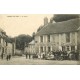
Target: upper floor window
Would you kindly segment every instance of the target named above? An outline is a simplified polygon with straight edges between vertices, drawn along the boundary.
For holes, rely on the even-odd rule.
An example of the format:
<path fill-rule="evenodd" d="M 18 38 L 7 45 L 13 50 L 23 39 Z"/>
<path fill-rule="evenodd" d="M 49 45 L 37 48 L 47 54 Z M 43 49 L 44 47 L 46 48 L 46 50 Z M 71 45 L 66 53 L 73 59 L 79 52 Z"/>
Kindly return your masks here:
<path fill-rule="evenodd" d="M 6 41 L 6 46 L 8 46 L 8 43 Z"/>
<path fill-rule="evenodd" d="M 3 44 L 5 42 L 4 38 L 3 40 Z"/>
<path fill-rule="evenodd" d="M 43 47 L 41 47 L 41 52 L 43 52 Z"/>
<path fill-rule="evenodd" d="M 65 46 L 62 46 L 62 51 L 65 51 Z"/>
<path fill-rule="evenodd" d="M 0 44 L 1 42 L 1 37 L 0 39 Z"/>
<path fill-rule="evenodd" d="M 66 42 L 70 42 L 70 33 L 67 33 L 66 36 Z"/>
<path fill-rule="evenodd" d="M 47 36 L 48 42 L 50 42 L 50 35 Z"/>
<path fill-rule="evenodd" d="M 43 36 L 40 36 L 40 42 L 43 42 Z"/>

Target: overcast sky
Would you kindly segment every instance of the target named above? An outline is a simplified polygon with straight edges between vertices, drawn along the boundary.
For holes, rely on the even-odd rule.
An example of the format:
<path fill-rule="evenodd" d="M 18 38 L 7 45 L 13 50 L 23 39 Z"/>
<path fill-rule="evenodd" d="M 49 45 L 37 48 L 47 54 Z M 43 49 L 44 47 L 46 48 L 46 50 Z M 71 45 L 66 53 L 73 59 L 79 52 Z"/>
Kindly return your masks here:
<path fill-rule="evenodd" d="M 25 16 L 25 14 L 21 15 L 23 14 L 19 15 L 18 14 L 16 15 L 0 15 L 0 28 L 1 28 L 6 31 L 7 35 L 14 37 L 15 36 L 22 34 L 27 34 L 25 35 L 29 34 L 30 36 L 33 32 L 37 32 L 36 31 L 40 25 L 43 25 L 43 21 L 44 17 L 48 17 L 49 21 L 50 19 L 53 15 L 54 14 L 32 14 L 34 15 L 30 14 L 26 14 Z"/>

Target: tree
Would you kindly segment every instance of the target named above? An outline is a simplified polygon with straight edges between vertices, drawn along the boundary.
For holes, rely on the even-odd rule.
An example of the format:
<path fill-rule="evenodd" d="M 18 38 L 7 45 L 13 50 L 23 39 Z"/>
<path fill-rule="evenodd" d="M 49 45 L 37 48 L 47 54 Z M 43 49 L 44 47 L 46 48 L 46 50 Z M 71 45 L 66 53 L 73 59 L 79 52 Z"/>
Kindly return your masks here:
<path fill-rule="evenodd" d="M 79 15 L 75 14 L 55 14 L 53 18 L 53 19 L 55 22 L 59 22 L 68 20 L 72 19 L 79 18 Z"/>
<path fill-rule="evenodd" d="M 19 50 L 24 50 L 25 46 L 27 46 L 28 43 L 31 42 L 32 38 L 30 35 L 25 35 L 25 34 L 23 34 L 16 37 L 15 37 L 16 40 L 16 49 L 19 49 Z M 25 45 L 26 44 L 26 45 Z"/>
<path fill-rule="evenodd" d="M 32 34 L 32 38 L 33 40 L 35 36 L 35 32 L 33 32 Z"/>

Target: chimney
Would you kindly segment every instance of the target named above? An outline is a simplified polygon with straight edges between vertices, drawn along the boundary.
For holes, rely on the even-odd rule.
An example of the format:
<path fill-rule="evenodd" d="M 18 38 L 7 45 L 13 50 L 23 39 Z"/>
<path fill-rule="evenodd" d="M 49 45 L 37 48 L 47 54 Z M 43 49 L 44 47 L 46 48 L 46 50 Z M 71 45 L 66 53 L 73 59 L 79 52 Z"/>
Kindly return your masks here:
<path fill-rule="evenodd" d="M 44 19 L 44 25 L 47 25 L 48 23 L 48 18 L 46 16 Z"/>

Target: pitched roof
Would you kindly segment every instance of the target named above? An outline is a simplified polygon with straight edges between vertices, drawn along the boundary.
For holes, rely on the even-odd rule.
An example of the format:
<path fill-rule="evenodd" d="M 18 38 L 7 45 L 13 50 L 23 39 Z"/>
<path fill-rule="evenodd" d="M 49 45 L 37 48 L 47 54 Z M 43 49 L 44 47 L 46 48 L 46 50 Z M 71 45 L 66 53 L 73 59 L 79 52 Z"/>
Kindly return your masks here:
<path fill-rule="evenodd" d="M 2 38 L 5 39 L 6 42 L 11 43 L 12 43 L 12 41 L 7 35 Z"/>
<path fill-rule="evenodd" d="M 54 23 L 50 23 L 42 28 L 39 32 L 36 33 L 36 35 L 43 35 L 54 34 L 61 33 L 72 32 L 77 31 L 80 26 L 80 18 L 75 18 L 77 19 L 73 19 L 66 21 Z"/>
<path fill-rule="evenodd" d="M 34 45 L 35 43 L 35 41 L 33 40 L 28 44 L 30 45 Z"/>

